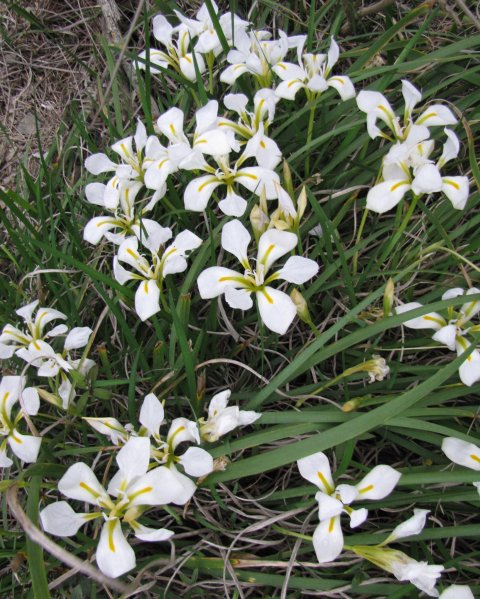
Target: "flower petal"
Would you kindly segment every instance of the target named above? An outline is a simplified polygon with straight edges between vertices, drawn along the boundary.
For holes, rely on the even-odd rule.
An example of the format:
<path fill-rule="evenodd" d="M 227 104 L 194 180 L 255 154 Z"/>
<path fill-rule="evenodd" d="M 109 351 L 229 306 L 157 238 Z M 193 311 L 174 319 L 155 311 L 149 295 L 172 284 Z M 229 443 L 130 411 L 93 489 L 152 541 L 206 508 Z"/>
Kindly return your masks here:
<path fill-rule="evenodd" d="M 87 157 L 84 164 L 86 169 L 93 175 L 98 175 L 102 173 L 116 170 L 117 164 L 113 163 L 104 153 L 98 153 Z"/>
<path fill-rule="evenodd" d="M 291 283 L 300 284 L 304 283 L 316 275 L 319 269 L 319 265 L 313 260 L 299 256 L 291 256 L 287 261 L 281 270 L 280 269 L 277 273 L 278 278 L 282 279 Z"/>
<path fill-rule="evenodd" d="M 247 288 L 247 283 L 242 275 L 234 270 L 222 267 L 210 267 L 200 273 L 197 282 L 201 299 L 210 299 L 218 296 L 225 292 L 227 288 L 231 287 L 238 288 Z"/>
<path fill-rule="evenodd" d="M 195 477 L 202 477 L 210 474 L 213 470 L 213 458 L 208 452 L 201 448 L 197 447 L 189 447 L 185 453 L 180 458 L 180 463 L 183 467 L 186 473 Z"/>
<path fill-rule="evenodd" d="M 297 313 L 296 306 L 290 297 L 285 293 L 268 286 L 256 293 L 260 315 L 265 325 L 271 330 L 279 334 L 285 334 Z"/>
<path fill-rule="evenodd" d="M 438 330 L 447 325 L 445 320 L 440 314 L 433 312 L 401 323 L 408 328 L 417 329 L 431 329 Z M 395 314 L 402 314 L 411 310 L 422 307 L 422 304 L 415 302 L 409 302 L 411 303 L 404 304 L 395 308 Z"/>
<path fill-rule="evenodd" d="M 443 192 L 451 202 L 454 208 L 461 210 L 465 208 L 469 195 L 469 179 L 465 176 L 448 176 L 442 178 L 442 186 L 441 188 Z"/>
<path fill-rule="evenodd" d="M 121 526 L 119 518 L 106 521 L 102 528 L 99 542 L 96 553 L 96 561 L 99 568 L 104 574 L 113 578 L 120 576 L 135 567 L 136 561 L 134 551 L 125 538 Z"/>
<path fill-rule="evenodd" d="M 85 464 L 81 462 L 77 462 L 68 468 L 68 469 L 58 483 L 58 489 L 62 494 L 71 499 L 75 499 L 95 505 L 98 505 L 97 499 L 105 496 L 107 494 L 91 469 Z"/>
<path fill-rule="evenodd" d="M 38 456 L 42 439 L 41 437 L 36 437 L 29 435 L 22 435 L 16 430 L 14 428 L 8 437 L 8 443 L 12 451 L 18 458 L 27 463 L 32 463 L 36 461 Z"/>
<path fill-rule="evenodd" d="M 155 529 L 141 525 L 137 523 L 134 525 L 135 537 L 141 540 L 148 542 L 158 542 L 167 540 L 173 536 L 174 532 L 167 529 Z"/>
<path fill-rule="evenodd" d="M 322 452 L 318 452 L 304 458 L 298 459 L 297 464 L 301 476 L 318 487 L 323 493 L 330 494 L 334 491 L 335 486 L 333 480 L 329 463 L 327 456 Z"/>
<path fill-rule="evenodd" d="M 205 175 L 191 181 L 187 186 L 184 193 L 184 204 L 186 209 L 199 212 L 204 211 L 213 192 L 222 182 L 212 175 Z"/>
<path fill-rule="evenodd" d="M 442 443 L 442 450 L 451 461 L 462 466 L 478 471 L 480 471 L 480 448 L 473 444 L 453 437 L 446 437 Z"/>
<path fill-rule="evenodd" d="M 222 229 L 221 244 L 224 249 L 236 257 L 245 269 L 249 269 L 248 254 L 248 247 L 251 241 L 251 236 L 247 229 L 240 221 L 235 219 L 226 223 Z"/>
<path fill-rule="evenodd" d="M 142 476 L 147 472 L 150 459 L 150 450 L 151 446 L 149 437 L 131 437 L 120 450 L 115 458 L 124 479 L 129 481 L 138 476 Z"/>
<path fill-rule="evenodd" d="M 442 327 L 432 336 L 432 339 L 438 342 L 447 346 L 451 351 L 455 351 L 456 347 L 456 326 L 453 324 Z"/>
<path fill-rule="evenodd" d="M 324 563 L 333 562 L 340 554 L 343 548 L 343 535 L 340 522 L 340 517 L 337 516 L 319 523 L 315 531 L 313 537 L 313 543 L 317 558 L 320 563 Z"/>
<path fill-rule="evenodd" d="M 93 331 L 90 327 L 75 327 L 70 331 L 65 340 L 64 345 L 64 350 L 69 351 L 74 349 L 78 349 L 82 348 L 86 346 Z"/>
<path fill-rule="evenodd" d="M 86 523 L 85 514 L 76 513 L 68 503 L 64 501 L 61 501 L 47 505 L 39 514 L 40 519 L 43 528 L 47 533 L 62 537 L 67 537 L 75 535 L 81 526 Z"/>
<path fill-rule="evenodd" d="M 163 406 L 156 396 L 152 392 L 151 394 L 146 395 L 140 410 L 139 421 L 147 430 L 150 436 L 158 437 L 161 425 L 164 421 L 164 410 Z"/>
<path fill-rule="evenodd" d="M 389 179 L 371 188 L 367 195 L 366 207 L 371 210 L 377 213 L 382 214 L 390 210 L 398 204 L 403 198 L 406 193 L 411 189 L 411 185 L 409 181 L 405 179 Z"/>
<path fill-rule="evenodd" d="M 387 465 L 379 465 L 374 468 L 356 485 L 359 495 L 357 500 L 375 500 L 382 499 L 391 493 L 401 477 L 401 473 Z"/>
<path fill-rule="evenodd" d="M 272 264 L 280 258 L 295 248 L 297 243 L 297 236 L 295 233 L 273 229 L 269 229 L 260 237 L 258 245 L 258 262 L 264 265 L 265 269 L 265 272 L 268 271 Z"/>
<path fill-rule="evenodd" d="M 135 295 L 135 310 L 142 321 L 144 321 L 160 311 L 160 290 L 155 280 L 143 280 L 138 286 Z"/>

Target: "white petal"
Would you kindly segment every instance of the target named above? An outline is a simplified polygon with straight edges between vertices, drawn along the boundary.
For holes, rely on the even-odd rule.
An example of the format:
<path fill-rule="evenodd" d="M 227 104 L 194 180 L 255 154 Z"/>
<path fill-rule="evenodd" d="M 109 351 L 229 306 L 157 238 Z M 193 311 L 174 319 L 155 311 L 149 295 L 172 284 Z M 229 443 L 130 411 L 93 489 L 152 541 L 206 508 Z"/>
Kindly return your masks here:
<path fill-rule="evenodd" d="M 228 401 L 231 395 L 231 391 L 227 389 L 213 396 L 209 404 L 208 409 L 208 414 L 209 418 L 214 416 L 218 413 L 222 411 L 227 407 Z"/>
<path fill-rule="evenodd" d="M 199 477 L 205 476 L 209 474 L 213 471 L 213 458 L 208 452 L 198 447 L 189 447 L 185 453 L 180 457 L 180 463 L 183 467 L 186 473 L 190 475 L 190 476 Z"/>
<path fill-rule="evenodd" d="M 74 327 L 69 333 L 65 340 L 64 345 L 64 349 L 68 351 L 85 347 L 86 346 L 93 331 L 90 327 Z"/>
<path fill-rule="evenodd" d="M 116 518 L 113 520 L 109 520 L 103 525 L 96 553 L 96 561 L 99 568 L 105 575 L 115 578 L 127 572 L 135 567 L 136 561 L 134 551 L 128 543 L 122 531 L 120 521 Z"/>
<path fill-rule="evenodd" d="M 276 229 L 269 229 L 260 237 L 258 245 L 258 262 L 264 265 L 266 273 L 271 266 L 275 262 L 280 258 L 295 248 L 297 244 L 297 236 L 295 233 L 284 231 L 280 231 Z"/>
<path fill-rule="evenodd" d="M 442 445 L 442 450 L 451 461 L 455 463 L 480 472 L 480 448 L 473 444 L 453 437 L 448 437 L 443 440 Z"/>
<path fill-rule="evenodd" d="M 411 184 L 411 188 L 415 194 L 419 195 L 425 193 L 432 193 L 442 191 L 442 178 L 438 167 L 432 164 L 425 164 L 415 170 L 415 177 Z"/>
<path fill-rule="evenodd" d="M 350 527 L 355 528 L 359 526 L 364 522 L 365 522 L 368 516 L 368 510 L 364 508 L 360 508 L 362 509 L 353 510 L 349 513 L 350 519 Z"/>
<path fill-rule="evenodd" d="M 448 176 L 442 178 L 442 190 L 451 202 L 454 208 L 461 210 L 465 208 L 469 195 L 469 179 L 465 176 Z"/>
<path fill-rule="evenodd" d="M 178 471 L 173 465 L 170 469 L 171 474 L 177 486 L 176 489 L 178 489 L 176 495 L 170 502 L 176 505 L 185 505 L 191 499 L 197 488 L 194 482 L 189 478 L 183 474 Z"/>
<path fill-rule="evenodd" d="M 147 132 L 145 126 L 138 118 L 137 122 L 137 126 L 134 138 L 137 152 L 143 150 L 146 144 L 147 140 Z"/>
<path fill-rule="evenodd" d="M 442 154 L 439 160 L 440 165 L 443 165 L 449 161 L 457 157 L 459 153 L 460 148 L 460 144 L 459 140 L 457 136 L 451 129 L 445 128 L 444 131 L 447 136 L 447 140 L 444 144 Z"/>
<path fill-rule="evenodd" d="M 246 426 L 251 424 L 259 419 L 262 415 L 263 414 L 253 411 L 248 411 L 240 410 L 238 415 L 239 421 L 239 426 Z"/>
<path fill-rule="evenodd" d="M 97 182 L 93 182 L 86 185 L 85 190 L 85 195 L 88 202 L 95 205 L 104 206 L 104 201 L 105 185 L 101 183 Z"/>
<path fill-rule="evenodd" d="M 246 157 L 255 157 L 256 160 L 260 167 L 272 171 L 280 162 L 282 158 L 282 154 L 278 146 L 275 141 L 265 135 L 263 129 L 263 124 L 260 124 L 259 130 L 246 144 L 243 155 Z"/>
<path fill-rule="evenodd" d="M 244 268 L 248 269 L 248 249 L 251 239 L 250 234 L 244 225 L 237 219 L 227 222 L 222 229 L 221 244 L 224 249 L 235 256 L 244 267 Z"/>
<path fill-rule="evenodd" d="M 247 207 L 247 201 L 239 195 L 228 188 L 226 197 L 217 204 L 223 213 L 229 216 L 239 217 L 243 215 Z"/>
<path fill-rule="evenodd" d="M 203 154 L 217 156 L 227 154 L 231 151 L 231 146 L 227 137 L 223 131 L 217 130 L 209 130 L 211 131 L 206 131 L 199 135 L 194 141 L 194 148 Z"/>
<path fill-rule="evenodd" d="M 355 90 L 352 82 L 350 78 L 346 76 L 332 76 L 327 81 L 329 87 L 332 87 L 337 90 L 342 100 L 345 101 L 354 97 L 355 97 Z"/>
<path fill-rule="evenodd" d="M 441 300 L 447 300 L 455 298 L 464 295 L 465 291 L 463 288 L 452 288 L 443 293 Z"/>
<path fill-rule="evenodd" d="M 46 333 L 45 337 L 50 338 L 51 338 L 64 335 L 68 331 L 68 327 L 66 325 L 62 324 L 63 325 L 58 325 L 56 326 Z"/>
<path fill-rule="evenodd" d="M 113 163 L 105 154 L 101 153 L 97 153 L 90 156 L 85 160 L 85 168 L 92 174 L 97 175 L 102 173 L 116 170 L 117 164 Z"/>
<path fill-rule="evenodd" d="M 97 498 L 107 494 L 90 467 L 81 462 L 77 462 L 68 469 L 58 483 L 58 488 L 61 493 L 67 497 L 92 504 L 97 506 Z"/>
<path fill-rule="evenodd" d="M 157 222 L 150 219 L 142 218 L 141 222 L 141 226 L 132 225 L 132 229 L 137 237 L 143 244 L 148 249 L 153 253 L 158 251 L 161 245 L 165 244 L 172 236 L 172 230 L 168 227 L 163 227 Z"/>
<path fill-rule="evenodd" d="M 228 287 L 240 288 L 247 287 L 244 277 L 239 273 L 230 269 L 222 267 L 210 267 L 200 273 L 197 282 L 201 299 L 210 299 L 223 294 Z"/>
<path fill-rule="evenodd" d="M 403 197 L 411 188 L 410 181 L 403 179 L 391 179 L 376 185 L 369 190 L 367 197 L 366 207 L 371 210 L 377 213 L 382 214 L 390 210 L 398 204 L 403 198 Z"/>
<path fill-rule="evenodd" d="M 318 513 L 320 522 L 325 521 L 340 515 L 343 510 L 343 503 L 339 500 L 329 495 L 320 491 L 316 493 L 315 498 L 318 503 Z"/>
<path fill-rule="evenodd" d="M 209 175 L 205 175 L 191 181 L 187 186 L 184 193 L 184 203 L 186 209 L 199 212 L 204 211 L 213 192 L 218 186 L 222 184 L 215 176 Z"/>
<path fill-rule="evenodd" d="M 261 318 L 267 328 L 279 334 L 285 334 L 295 317 L 297 312 L 295 304 L 287 294 L 268 286 L 260 291 L 256 291 L 258 306 Z"/>
<path fill-rule="evenodd" d="M 115 279 L 122 285 L 123 285 L 130 280 L 135 279 L 135 276 L 122 266 L 118 259 L 116 255 L 113 264 L 113 270 Z"/>
<path fill-rule="evenodd" d="M 480 311 L 480 299 L 475 301 L 471 301 L 466 303 L 461 306 L 460 311 L 464 316 L 465 319 L 469 320 Z M 480 289 L 474 287 L 466 290 L 466 295 L 480 294 Z"/>
<path fill-rule="evenodd" d="M 22 398 L 26 413 L 32 416 L 37 415 L 40 407 L 40 401 L 38 392 L 35 387 L 29 387 L 24 390 L 22 394 Z"/>
<path fill-rule="evenodd" d="M 11 409 L 18 400 L 24 389 L 26 382 L 26 377 L 22 376 L 9 376 L 11 375 L 2 377 L 0 384 L 0 406 L 1 410 L 6 412 L 6 413 L 9 418 Z"/>
<path fill-rule="evenodd" d="M 266 197 L 268 199 L 275 199 L 277 196 L 277 192 L 275 187 L 275 183 L 280 184 L 279 176 L 274 171 L 261 167 L 245 167 L 238 171 L 235 177 L 235 182 L 239 183 L 260 197 L 263 189 L 265 189 Z"/>
<path fill-rule="evenodd" d="M 238 93 L 236 94 L 227 94 L 224 98 L 223 102 L 226 108 L 235 112 L 241 116 L 245 112 L 248 101 L 248 97 L 244 94 Z"/>
<path fill-rule="evenodd" d="M 12 357 L 14 353 L 17 346 L 13 346 L 7 345 L 3 343 L 0 343 L 0 360 L 8 359 Z"/>
<path fill-rule="evenodd" d="M 405 102 L 405 108 L 408 115 L 412 113 L 413 109 L 418 103 L 422 99 L 422 95 L 418 89 L 414 86 L 407 80 L 402 80 L 402 94 L 404 98 Z"/>
<path fill-rule="evenodd" d="M 275 88 L 275 94 L 280 98 L 288 100 L 294 100 L 297 93 L 301 88 L 305 87 L 305 84 L 301 80 L 297 79 L 283 81 Z"/>
<path fill-rule="evenodd" d="M 443 591 L 440 595 L 439 599 L 474 599 L 474 595 L 469 587 L 464 585 L 451 585 Z"/>
<path fill-rule="evenodd" d="M 135 537 L 141 540 L 148 542 L 158 542 L 167 540 L 174 535 L 174 532 L 167 529 L 153 529 L 136 523 L 134 528 L 135 532 Z"/>
<path fill-rule="evenodd" d="M 297 464 L 301 476 L 318 487 L 323 492 L 330 495 L 334 490 L 335 485 L 333 481 L 329 463 L 327 456 L 322 452 L 318 452 L 304 458 L 298 459 Z"/>
<path fill-rule="evenodd" d="M 233 287 L 227 287 L 225 290 L 225 300 L 230 307 L 235 309 L 248 310 L 253 306 L 253 301 L 251 297 L 251 291 L 244 289 L 237 289 Z"/>
<path fill-rule="evenodd" d="M 455 351 L 456 347 L 456 326 L 452 324 L 443 327 L 437 331 L 433 336 L 432 339 L 438 342 L 447 346 L 451 351 Z"/>
<path fill-rule="evenodd" d="M 391 493 L 401 477 L 401 473 L 387 465 L 379 465 L 374 468 L 356 485 L 359 495 L 358 499 L 362 500 L 366 499 L 371 500 L 375 500 L 382 499 Z"/>
<path fill-rule="evenodd" d="M 38 456 L 42 439 L 41 437 L 36 437 L 28 435 L 23 435 L 14 429 L 8 437 L 8 443 L 12 451 L 18 458 L 27 463 L 32 463 L 36 461 Z"/>
<path fill-rule="evenodd" d="M 465 385 L 470 386 L 480 380 L 480 352 L 475 348 L 461 365 L 459 368 L 459 375 L 461 380 Z M 457 355 L 463 353 L 466 348 L 463 348 L 457 339 Z M 469 347 L 470 343 L 466 346 Z"/>
<path fill-rule="evenodd" d="M 141 408 L 139 416 L 139 421 L 147 430 L 150 435 L 159 437 L 159 433 L 160 427 L 164 420 L 164 410 L 163 406 L 156 396 L 152 392 L 151 394 L 146 395 Z"/>
<path fill-rule="evenodd" d="M 135 294 L 135 310 L 142 321 L 144 321 L 161 310 L 159 301 L 160 297 L 160 291 L 156 281 L 152 280 L 145 280 L 140 283 Z"/>
<path fill-rule="evenodd" d="M 440 314 L 433 312 L 401 323 L 408 328 L 417 329 L 431 329 L 438 330 L 447 324 L 444 318 Z M 422 307 L 422 304 L 415 302 L 409 302 L 411 303 L 404 304 L 395 308 L 395 314 L 402 314 L 411 310 Z"/>
<path fill-rule="evenodd" d="M 237 63 L 239 64 L 234 64 L 230 66 L 223 70 L 220 76 L 220 81 L 229 85 L 233 85 L 237 78 L 239 77 L 248 70 L 247 66 L 244 64 Z"/>
<path fill-rule="evenodd" d="M 319 265 L 313 260 L 299 256 L 291 256 L 280 271 L 276 272 L 279 278 L 291 283 L 300 284 L 304 283 L 316 275 L 319 269 Z"/>
<path fill-rule="evenodd" d="M 436 104 L 430 106 L 422 112 L 422 113 L 416 120 L 416 124 L 423 125 L 429 127 L 433 126 L 454 125 L 457 123 L 457 119 L 449 108 L 443 105 Z"/>
<path fill-rule="evenodd" d="M 173 31 L 173 27 L 163 15 L 159 14 L 154 17 L 153 22 L 153 34 L 155 38 L 167 47 L 171 45 L 171 39 Z"/>
<path fill-rule="evenodd" d="M 358 498 L 358 491 L 356 487 L 352 485 L 344 484 L 339 484 L 335 490 L 335 494 L 338 494 L 343 504 L 348 505 Z"/>
<path fill-rule="evenodd" d="M 157 119 L 157 125 L 159 130 L 173 143 L 184 142 L 185 138 L 183 131 L 184 115 L 183 111 L 175 107 L 173 107 Z"/>
<path fill-rule="evenodd" d="M 60 501 L 48 505 L 39 514 L 43 529 L 50 534 L 62 537 L 67 537 L 75 535 L 81 526 L 86 523 L 86 519 L 84 518 L 84 514 L 77 514 L 66 501 Z"/>
<path fill-rule="evenodd" d="M 124 479 L 129 481 L 138 476 L 142 476 L 147 472 L 150 459 L 150 448 L 151 446 L 149 437 L 131 437 L 125 444 L 117 454 L 116 459 L 118 465 Z"/>
<path fill-rule="evenodd" d="M 13 465 L 13 461 L 7 456 L 6 451 L 6 445 L 2 445 L 1 447 L 0 445 L 0 468 L 7 468 Z"/>
<path fill-rule="evenodd" d="M 313 543 L 317 558 L 320 563 L 326 563 L 334 561 L 340 554 L 343 548 L 343 534 L 341 528 L 340 519 L 338 516 L 320 523 L 315 530 L 313 537 Z"/>
<path fill-rule="evenodd" d="M 84 417 L 83 419 L 98 432 L 109 437 L 114 445 L 117 445 L 127 440 L 128 434 L 125 428 L 121 425 L 119 421 L 112 417 L 98 418 L 90 418 Z"/>
<path fill-rule="evenodd" d="M 167 443 L 172 445 L 174 450 L 181 443 L 186 441 L 198 444 L 200 443 L 200 438 L 197 423 L 182 417 L 173 420 L 167 435 Z"/>
<path fill-rule="evenodd" d="M 414 515 L 396 527 L 389 536 L 385 543 L 389 543 L 401 538 L 418 535 L 422 531 L 425 526 L 427 516 L 430 512 L 430 510 L 419 509 L 415 508 L 414 511 Z"/>

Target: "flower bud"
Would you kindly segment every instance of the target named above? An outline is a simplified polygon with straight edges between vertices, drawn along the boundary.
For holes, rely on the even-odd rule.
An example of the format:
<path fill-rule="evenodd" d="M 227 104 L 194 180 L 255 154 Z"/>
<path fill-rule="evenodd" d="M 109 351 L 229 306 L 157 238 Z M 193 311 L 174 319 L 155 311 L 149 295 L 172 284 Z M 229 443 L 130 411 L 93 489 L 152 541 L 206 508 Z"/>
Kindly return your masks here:
<path fill-rule="evenodd" d="M 292 197 L 294 196 L 293 182 L 292 181 L 291 171 L 287 161 L 284 158 L 283 163 L 283 176 L 286 189 L 289 195 Z"/>
<path fill-rule="evenodd" d="M 302 294 L 298 290 L 294 288 L 290 294 L 290 296 L 296 307 L 298 316 L 302 321 L 308 324 L 312 322 L 307 303 Z"/>
<path fill-rule="evenodd" d="M 268 229 L 269 219 L 268 215 L 263 212 L 259 205 L 254 205 L 251 211 L 250 216 L 250 220 L 255 238 L 257 242 L 262 234 Z"/>
<path fill-rule="evenodd" d="M 395 284 L 392 278 L 389 278 L 386 285 L 383 298 L 383 312 L 384 318 L 388 317 L 391 313 L 393 304 Z"/>

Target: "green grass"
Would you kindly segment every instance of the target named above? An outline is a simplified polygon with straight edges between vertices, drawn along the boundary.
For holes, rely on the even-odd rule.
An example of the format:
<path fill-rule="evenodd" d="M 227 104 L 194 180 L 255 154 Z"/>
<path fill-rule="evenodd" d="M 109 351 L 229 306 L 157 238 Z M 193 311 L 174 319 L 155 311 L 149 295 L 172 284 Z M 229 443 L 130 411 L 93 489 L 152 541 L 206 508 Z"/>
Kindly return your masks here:
<path fill-rule="evenodd" d="M 469 389 L 458 380 L 458 367 L 464 359 L 436 346 L 428 331 L 402 330 L 401 324 L 413 316 L 462 304 L 459 300 L 440 301 L 445 289 L 479 284 L 480 177 L 475 142 L 479 136 L 480 65 L 474 49 L 480 38 L 465 16 L 461 31 L 440 8 L 421 5 L 409 10 L 394 3 L 373 18 L 357 20 L 355 33 L 343 30 L 346 3 L 330 2 L 279 4 L 262 0 L 249 17 L 258 28 L 275 25 L 291 34 L 308 33 L 308 49 L 326 51 L 333 33 L 343 49 L 335 72 L 349 74 L 357 88 L 382 91 L 399 113 L 401 80 L 406 78 L 422 90 L 424 101 L 452 101 L 462 119 L 455 129 L 462 142 L 459 159 L 448 164 L 448 174 L 469 174 L 473 182 L 466 211 L 456 211 L 443 195 L 422 198 L 404 230 L 400 230 L 410 199 L 383 216 L 368 213 L 362 235 L 356 239 L 368 189 L 374 184 L 386 146 L 368 137 L 364 117 L 353 100 L 341 103 L 333 89 L 324 93 L 317 104 L 311 140 L 306 139 L 310 109 L 300 91 L 295 103 L 280 102 L 270 133 L 288 161 L 297 193 L 306 184 L 309 204 L 301 227 L 302 251 L 320 265 L 319 275 L 303 289 L 318 336 L 300 321 L 282 338 L 258 325 L 257 312 L 224 310 L 238 337 L 232 335 L 216 302 L 200 299 L 195 280 L 204 268 L 217 264 L 221 227 L 228 220 L 211 205 L 204 216 L 183 209 L 183 188 L 193 175 L 185 171 L 169 179 L 167 194 L 151 214 L 164 226 L 195 231 L 205 242 L 190 258 L 188 272 L 165 280 L 166 309 L 142 324 L 133 311 L 134 286 L 120 286 L 113 277 L 109 243 L 92 247 L 82 240 L 83 225 L 102 210 L 85 202 L 83 186 L 94 179 L 82 166 L 86 156 L 133 132 L 136 118 L 176 105 L 190 114 L 211 96 L 200 80 L 192 85 L 170 72 L 158 76 L 138 71 L 138 86 L 119 69 L 96 123 L 75 105 L 66 108 L 65 125 L 44 158 L 35 178 L 19 165 L 16 188 L 0 189 L 0 220 L 6 235 L 1 247 L 0 324 L 15 321 L 14 309 L 34 299 L 67 313 L 69 326 L 98 326 L 90 354 L 98 366 L 97 376 L 82 390 L 67 415 L 44 402 L 35 423 L 40 432 L 49 426 L 37 464 L 22 469 L 18 461 L 6 475 L 1 490 L 18 481 L 30 518 L 56 497 L 56 483 L 68 466 L 81 459 L 94 467 L 101 481 L 112 455 L 109 444 L 82 421 L 81 416 L 108 416 L 136 424 L 142 399 L 151 389 L 164 401 L 168 419 L 201 417 L 212 394 L 229 387 L 238 406 L 265 412 L 258 424 L 228 436 L 209 448 L 214 458 L 229 458 L 227 468 L 206 478 L 190 506 L 148 512 L 144 523 L 171 528 L 178 534 L 172 559 L 168 544 L 136 544 L 137 569 L 123 578 L 139 586 L 146 583 L 145 597 L 210 597 L 215 593 L 236 597 L 299 597 L 328 590 L 335 597 L 417 597 L 417 590 L 344 552 L 335 567 L 316 566 L 312 544 L 296 535 L 311 536 L 317 523 L 313 488 L 300 477 L 295 460 L 318 451 L 328 452 L 344 482 L 357 479 L 378 463 L 387 463 L 402 471 L 401 482 L 389 498 L 369 505 L 371 516 L 362 528 L 352 531 L 343 523 L 347 544 L 373 544 L 411 514 L 413 505 L 430 509 L 433 517 L 422 534 L 400 546 L 414 558 L 447 565 L 442 583 L 470 584 L 479 593 L 478 495 L 471 483 L 477 479 L 475 472 L 451 464 L 440 449 L 443 437 L 452 435 L 478 444 L 478 383 Z M 63 565 L 22 535 L 3 498 L 0 545 L 0 597 L 48 597 L 46 586 L 67 571 Z M 363 377 L 347 378 L 317 394 L 323 383 L 377 353 L 390 365 L 390 377 L 369 385 Z M 52 597 L 111 597 L 100 584 L 73 573 L 50 592 Z M 137 23 L 127 56 L 132 59 L 144 44 L 155 42 L 146 30 L 157 11 L 170 14 L 176 3 L 160 2 Z M 426 306 L 409 315 L 382 316 L 383 294 L 389 277 L 395 282 L 395 297 L 403 302 L 420 301 Z M 81 559 L 92 557 L 96 545 L 91 524 L 73 538 L 54 540 Z M 95 71 L 100 88 L 109 84 L 119 52 L 103 40 L 101 48 L 108 72 Z M 55 37 L 55 32 L 17 5 L 13 5 L 29 23 Z M 253 97 L 254 80 L 244 75 L 234 88 Z M 348 400 L 359 400 L 360 408 L 348 413 L 339 409 Z M 14 358 L 4 372 L 19 372 L 24 365 Z M 309 237 L 308 230 L 321 223 L 324 237 Z M 215 71 L 217 99 L 227 92 Z M 311 396 L 300 411 L 294 405 L 301 396 Z M 14 573 L 6 573 L 12 559 L 22 563 Z M 245 4 L 229 4 L 245 18 Z"/>

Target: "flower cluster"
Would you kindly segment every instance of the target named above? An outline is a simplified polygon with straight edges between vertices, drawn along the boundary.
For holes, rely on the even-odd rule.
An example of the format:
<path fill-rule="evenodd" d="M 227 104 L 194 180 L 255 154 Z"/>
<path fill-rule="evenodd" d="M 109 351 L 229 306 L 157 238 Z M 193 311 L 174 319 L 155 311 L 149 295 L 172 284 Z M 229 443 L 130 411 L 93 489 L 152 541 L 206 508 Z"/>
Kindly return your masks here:
<path fill-rule="evenodd" d="M 457 312 L 453 307 L 449 307 L 443 315 L 436 312 L 428 313 L 423 316 L 409 320 L 402 324 L 408 328 L 417 329 L 432 329 L 436 332 L 432 335 L 433 340 L 445 346 L 452 351 L 456 351 L 459 356 L 471 347 L 472 341 L 468 338 L 468 334 L 480 331 L 480 325 L 473 325 L 469 322 L 480 310 L 480 300 L 466 301 Z M 459 368 L 459 375 L 462 382 L 466 385 L 470 386 L 480 379 L 480 352 L 474 348 Z M 476 288 L 471 288 L 466 291 L 461 288 L 451 288 L 442 295 L 442 300 L 465 296 L 465 300 L 471 294 L 480 294 L 480 290 Z M 422 307 L 421 303 L 411 302 L 397 307 L 395 313 L 400 314 Z"/>
<path fill-rule="evenodd" d="M 421 94 L 408 80 L 402 80 L 402 92 L 405 102 L 403 126 L 383 94 L 375 91 L 361 91 L 358 95 L 357 100 L 358 108 L 367 114 L 367 129 L 371 138 L 382 137 L 393 143 L 383 159 L 381 175 L 382 182 L 374 186 L 367 194 L 367 208 L 378 213 L 384 213 L 397 205 L 408 191 L 412 191 L 415 196 L 443 192 L 457 209 L 464 209 L 469 193 L 469 182 L 466 176 L 442 176 L 440 171 L 447 162 L 457 157 L 460 147 L 458 136 L 450 129 L 444 128 L 446 138 L 441 155 L 435 163 L 430 157 L 434 150 L 435 141 L 430 138 L 430 127 L 455 125 L 457 120 L 449 108 L 440 104 L 429 105 L 414 121 L 412 117 L 414 108 L 422 98 Z M 378 118 L 385 123 L 389 131 L 381 131 L 377 125 Z"/>

